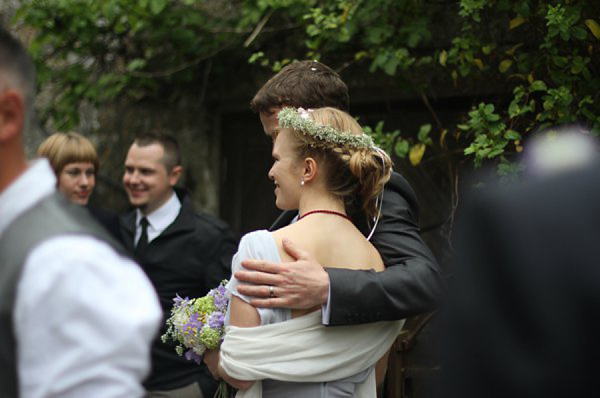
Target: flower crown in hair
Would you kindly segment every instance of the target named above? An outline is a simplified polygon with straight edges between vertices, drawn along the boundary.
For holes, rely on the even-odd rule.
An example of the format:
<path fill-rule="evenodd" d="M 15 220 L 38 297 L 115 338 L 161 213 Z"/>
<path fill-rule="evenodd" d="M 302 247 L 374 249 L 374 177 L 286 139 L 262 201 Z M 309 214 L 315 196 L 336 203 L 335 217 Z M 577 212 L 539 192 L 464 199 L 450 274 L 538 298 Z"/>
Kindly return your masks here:
<path fill-rule="evenodd" d="M 309 114 L 312 110 L 306 110 L 302 108 L 295 109 L 293 108 L 284 108 L 278 114 L 278 123 L 281 128 L 290 128 L 312 136 L 322 141 L 342 146 L 346 146 L 357 149 L 375 149 L 376 147 L 371 137 L 366 134 L 357 135 L 349 132 L 342 132 L 332 127 L 319 124 L 312 119 Z"/>

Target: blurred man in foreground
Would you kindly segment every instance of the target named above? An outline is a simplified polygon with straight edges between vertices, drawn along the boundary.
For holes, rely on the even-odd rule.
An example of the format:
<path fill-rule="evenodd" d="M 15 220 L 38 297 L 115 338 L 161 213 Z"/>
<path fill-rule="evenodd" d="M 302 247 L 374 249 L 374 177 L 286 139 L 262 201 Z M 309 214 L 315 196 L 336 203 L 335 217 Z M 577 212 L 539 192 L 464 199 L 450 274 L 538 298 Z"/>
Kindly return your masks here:
<path fill-rule="evenodd" d="M 150 343 L 157 330 L 160 317 L 158 301 L 148 280 L 136 264 L 119 253 L 118 245 L 90 217 L 81 207 L 70 202 L 56 191 L 56 178 L 46 158 L 28 165 L 24 154 L 23 137 L 31 118 L 34 95 L 35 71 L 31 60 L 20 43 L 5 30 L 0 28 L 0 367 L 0 397 L 99 397 L 141 397 L 143 393 L 141 382 L 149 370 Z"/>

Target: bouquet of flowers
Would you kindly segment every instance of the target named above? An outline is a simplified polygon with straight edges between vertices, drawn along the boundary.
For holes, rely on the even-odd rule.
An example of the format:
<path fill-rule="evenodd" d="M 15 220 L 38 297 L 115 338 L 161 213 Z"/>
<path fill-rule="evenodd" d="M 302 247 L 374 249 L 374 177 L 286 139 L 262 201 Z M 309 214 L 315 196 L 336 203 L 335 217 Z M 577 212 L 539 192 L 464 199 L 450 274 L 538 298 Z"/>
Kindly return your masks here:
<path fill-rule="evenodd" d="M 167 321 L 167 331 L 161 338 L 163 342 L 170 340 L 177 342 L 176 351 L 180 356 L 184 355 L 186 359 L 194 361 L 200 365 L 202 356 L 207 349 L 214 349 L 220 347 L 225 334 L 224 319 L 228 304 L 225 286 L 228 280 L 223 280 L 219 286 L 209 291 L 206 296 L 194 299 L 182 298 L 178 295 L 174 299 L 174 305 L 171 311 L 171 316 Z"/>

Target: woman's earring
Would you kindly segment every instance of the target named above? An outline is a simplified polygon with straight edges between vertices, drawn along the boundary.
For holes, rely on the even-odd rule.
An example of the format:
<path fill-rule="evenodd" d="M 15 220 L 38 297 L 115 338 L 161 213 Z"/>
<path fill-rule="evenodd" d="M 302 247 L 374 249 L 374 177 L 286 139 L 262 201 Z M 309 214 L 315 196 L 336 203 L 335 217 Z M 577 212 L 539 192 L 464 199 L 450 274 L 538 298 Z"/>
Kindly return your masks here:
<path fill-rule="evenodd" d="M 305 183 L 303 179 L 300 184 L 302 186 L 304 186 Z"/>

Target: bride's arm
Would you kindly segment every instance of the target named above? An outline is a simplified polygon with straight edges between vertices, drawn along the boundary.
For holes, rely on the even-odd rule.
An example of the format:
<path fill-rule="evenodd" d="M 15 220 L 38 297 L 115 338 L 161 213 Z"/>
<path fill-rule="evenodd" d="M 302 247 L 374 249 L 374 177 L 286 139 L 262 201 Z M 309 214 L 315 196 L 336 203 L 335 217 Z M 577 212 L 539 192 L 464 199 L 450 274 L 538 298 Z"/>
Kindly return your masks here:
<path fill-rule="evenodd" d="M 232 295 L 230 306 L 230 324 L 234 326 L 243 327 L 254 327 L 260 325 L 260 317 L 256 309 L 235 295 Z M 219 364 L 218 367 L 218 376 L 224 379 L 227 383 L 240 390 L 244 390 L 249 388 L 256 382 L 253 380 L 240 380 L 230 377 Z M 211 353 L 205 360 L 207 362 L 218 363 L 218 356 L 216 361 L 210 359 Z"/>
<path fill-rule="evenodd" d="M 243 327 L 253 327 L 260 326 L 260 317 L 257 309 L 235 295 L 232 295 L 230 306 L 230 324 L 234 326 Z"/>
<path fill-rule="evenodd" d="M 230 385 L 234 387 L 239 390 L 244 390 L 250 388 L 254 383 L 254 381 L 249 381 L 239 380 L 229 377 L 219 365 L 220 355 L 220 349 L 212 349 L 206 351 L 203 355 L 203 360 L 213 377 L 217 380 L 223 379 Z"/>
<path fill-rule="evenodd" d="M 238 280 L 234 276 L 228 284 L 227 288 L 231 293 L 231 297 L 228 308 L 229 316 L 229 325 L 239 327 L 253 327 L 260 326 L 261 322 L 260 316 L 257 310 L 246 302 L 239 295 L 238 288 L 241 286 Z M 204 361 L 215 379 L 223 378 L 229 384 L 240 390 L 248 389 L 254 384 L 255 380 L 242 380 L 236 379 L 228 375 L 220 365 L 220 350 L 209 350 L 203 355 Z M 242 260 L 251 256 L 256 256 L 253 250 L 252 242 L 262 232 L 256 231 L 243 236 L 240 241 L 238 251 L 233 258 L 231 266 L 232 271 L 240 270 Z"/>

